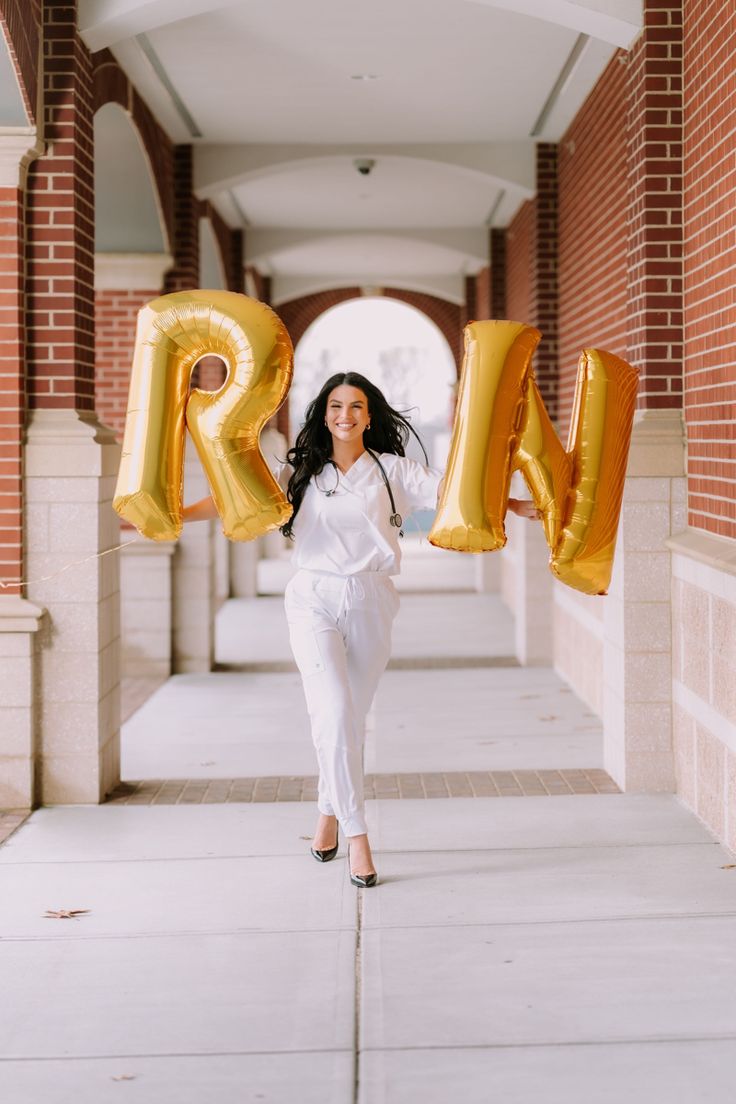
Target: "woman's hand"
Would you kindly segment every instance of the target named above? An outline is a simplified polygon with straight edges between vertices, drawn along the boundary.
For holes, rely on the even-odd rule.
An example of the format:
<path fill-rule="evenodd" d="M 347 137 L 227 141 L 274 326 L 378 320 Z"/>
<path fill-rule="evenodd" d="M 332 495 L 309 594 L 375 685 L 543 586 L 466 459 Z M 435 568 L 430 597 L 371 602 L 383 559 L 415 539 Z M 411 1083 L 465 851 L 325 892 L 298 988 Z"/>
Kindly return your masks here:
<path fill-rule="evenodd" d="M 531 520 L 536 520 L 541 519 L 542 515 L 532 500 L 521 500 L 509 498 L 508 503 L 509 509 L 518 516 Z"/>

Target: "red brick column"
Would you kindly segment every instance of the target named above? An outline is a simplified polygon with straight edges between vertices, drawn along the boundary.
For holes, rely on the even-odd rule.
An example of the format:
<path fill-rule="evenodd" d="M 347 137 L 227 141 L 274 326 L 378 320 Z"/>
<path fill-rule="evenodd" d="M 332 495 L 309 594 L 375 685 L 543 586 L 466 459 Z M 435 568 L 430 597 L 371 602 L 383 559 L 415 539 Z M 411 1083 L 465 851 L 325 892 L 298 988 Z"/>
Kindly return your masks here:
<path fill-rule="evenodd" d="M 199 286 L 199 202 L 193 193 L 193 166 L 192 147 L 188 145 L 179 145 L 174 148 L 174 266 L 165 277 L 165 293 L 195 289 Z"/>
<path fill-rule="evenodd" d="M 736 538 L 736 312 L 734 308 L 734 270 L 736 266 L 736 127 L 733 83 L 736 64 L 735 0 L 685 0 L 684 86 L 685 108 L 684 151 L 684 199 L 685 285 L 684 289 L 685 389 L 684 403 L 688 442 L 688 501 L 690 526 L 723 537 Z M 736 808 L 731 830 L 736 834 Z M 730 671 L 721 681 L 734 678 Z"/>
<path fill-rule="evenodd" d="M 559 378 L 558 349 L 558 202 L 557 145 L 539 142 L 536 157 L 536 196 L 522 205 L 501 240 L 497 231 L 494 248 L 499 252 L 505 276 L 505 289 L 499 271 L 494 275 L 496 306 L 504 308 L 493 315 L 528 323 L 540 329 L 542 338 L 535 357 L 536 378 L 550 416 L 554 421 L 558 414 Z"/>
<path fill-rule="evenodd" d="M 644 7 L 644 29 L 632 51 L 629 63 L 627 138 L 629 186 L 628 236 L 628 289 L 627 358 L 641 373 L 639 407 L 647 409 L 679 408 L 682 403 L 683 280 L 682 199 L 682 3 L 669 0 L 646 0 Z"/>
<path fill-rule="evenodd" d="M 0 191 L 0 441 L 0 578 L 5 582 L 19 581 L 22 575 L 22 436 L 25 417 L 23 260 L 24 238 L 23 194 L 16 187 L 2 187 Z M 21 594 L 20 587 L 3 588 L 1 594 Z"/>
<path fill-rule="evenodd" d="M 534 324 L 543 334 L 535 359 L 535 372 L 540 391 L 551 418 L 556 420 L 558 412 L 558 279 L 557 275 L 558 255 L 558 204 L 557 145 L 549 143 L 538 143 L 536 154 L 535 253 L 531 288 L 535 311 Z"/>
<path fill-rule="evenodd" d="M 506 319 L 506 228 L 493 228 L 490 235 L 491 241 L 490 247 L 491 251 L 490 291 L 489 318 L 494 319 Z"/>
<path fill-rule="evenodd" d="M 76 34 L 76 4 L 67 0 L 45 0 L 43 6 L 44 64 L 43 80 L 46 152 L 30 166 L 28 185 L 28 261 L 27 265 L 28 313 L 28 400 L 31 408 L 69 408 L 87 411 L 94 409 L 94 292 L 93 105 L 91 61 L 89 52 Z"/>
<path fill-rule="evenodd" d="M 101 421 L 115 431 L 118 440 L 122 440 L 128 401 L 131 369 L 134 347 L 138 311 L 147 303 L 161 294 L 160 289 L 135 290 L 111 288 L 97 290 L 95 298 L 96 315 L 96 408 Z"/>
<path fill-rule="evenodd" d="M 458 335 L 458 340 L 461 340 L 462 330 L 467 323 L 478 318 L 478 294 L 477 281 L 475 276 L 466 276 L 464 280 L 464 304 L 461 311 L 460 326 L 461 334 Z"/>
<path fill-rule="evenodd" d="M 476 276 L 476 318 L 482 320 L 491 318 L 491 271 L 490 266 L 486 266 L 480 270 Z"/>

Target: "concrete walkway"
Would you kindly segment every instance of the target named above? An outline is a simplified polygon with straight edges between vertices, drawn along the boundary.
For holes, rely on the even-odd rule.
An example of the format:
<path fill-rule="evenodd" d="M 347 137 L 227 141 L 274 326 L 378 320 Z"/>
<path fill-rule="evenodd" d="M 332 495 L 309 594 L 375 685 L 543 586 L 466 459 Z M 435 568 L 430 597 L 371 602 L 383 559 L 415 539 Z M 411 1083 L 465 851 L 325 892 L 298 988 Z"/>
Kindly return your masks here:
<path fill-rule="evenodd" d="M 174 1104 L 265 1101 L 275 1104 L 483 1104 L 497 1100 L 518 1104 L 731 1103 L 736 1055 L 736 874 L 731 857 L 673 797 L 606 793 L 373 800 L 367 808 L 381 886 L 359 893 L 348 883 L 343 843 L 337 861 L 320 867 L 307 854 L 316 812 L 312 801 L 165 800 L 165 785 L 121 804 L 39 810 L 0 847 L 0 969 L 4 1011 L 0 1033 L 0 1099 L 6 1104 Z M 602 766 L 600 724 L 550 671 L 512 666 L 509 618 L 497 599 L 465 593 L 467 564 L 428 566 L 426 547 L 410 555 L 393 669 L 384 676 L 367 745 L 366 769 L 381 777 L 392 772 L 559 772 L 571 779 Z M 315 770 L 298 677 L 290 668 L 278 600 L 262 599 L 223 608 L 218 643 L 222 673 L 171 678 L 124 728 L 124 778 L 157 780 L 312 775 Z M 45 918 L 46 910 L 89 909 L 76 919 Z M 423 594 L 434 580 L 455 589 L 445 597 Z M 266 565 L 274 589 L 283 583 L 284 566 Z"/>

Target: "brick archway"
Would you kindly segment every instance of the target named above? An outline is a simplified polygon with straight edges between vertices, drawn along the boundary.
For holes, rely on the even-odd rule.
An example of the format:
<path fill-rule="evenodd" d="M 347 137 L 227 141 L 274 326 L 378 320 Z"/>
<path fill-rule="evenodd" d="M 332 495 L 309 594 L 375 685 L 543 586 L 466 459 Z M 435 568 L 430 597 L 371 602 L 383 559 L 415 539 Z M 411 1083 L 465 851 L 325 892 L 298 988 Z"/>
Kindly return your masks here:
<path fill-rule="evenodd" d="M 463 309 L 460 305 L 426 293 L 388 287 L 382 290 L 382 297 L 393 298 L 417 309 L 428 317 L 444 335 L 454 355 L 458 372 L 462 355 L 462 331 Z M 357 287 L 345 287 L 318 292 L 285 302 L 276 309 L 290 334 L 295 348 L 309 326 L 322 314 L 331 308 L 343 302 L 361 297 L 361 289 Z"/>
<path fill-rule="evenodd" d="M 381 297 L 395 299 L 417 309 L 433 322 L 447 340 L 454 357 L 458 376 L 462 357 L 462 332 L 464 320 L 464 309 L 459 305 L 430 294 L 408 290 L 385 287 L 381 293 Z M 361 288 L 357 286 L 331 289 L 307 295 L 285 302 L 276 308 L 290 335 L 295 348 L 310 325 L 326 311 L 344 302 L 362 297 Z M 285 402 L 277 414 L 277 428 L 288 437 L 289 433 L 288 406 Z"/>
<path fill-rule="evenodd" d="M 166 229 L 169 247 L 173 249 L 176 237 L 175 226 L 174 194 L 175 158 L 174 144 L 155 118 L 109 50 L 103 49 L 93 57 L 93 110 L 95 114 L 106 104 L 116 103 L 128 114 L 131 124 L 137 133 L 149 164 L 153 185 L 156 190 L 161 217 Z"/>

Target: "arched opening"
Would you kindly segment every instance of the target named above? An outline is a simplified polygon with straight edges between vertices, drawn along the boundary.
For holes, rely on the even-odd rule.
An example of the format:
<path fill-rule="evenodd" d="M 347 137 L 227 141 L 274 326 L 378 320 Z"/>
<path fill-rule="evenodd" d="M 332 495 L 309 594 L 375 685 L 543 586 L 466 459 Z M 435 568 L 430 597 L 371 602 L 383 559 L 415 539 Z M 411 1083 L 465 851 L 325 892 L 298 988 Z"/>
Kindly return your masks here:
<path fill-rule="evenodd" d="M 115 430 L 120 439 L 123 433 L 138 310 L 161 293 L 163 274 L 173 261 L 168 252 L 168 241 L 156 186 L 139 134 L 128 112 L 114 101 L 100 107 L 94 118 L 95 264 L 96 353 L 95 362 L 96 407 L 101 420 Z"/>
<path fill-rule="evenodd" d="M 454 356 L 446 339 L 434 322 L 416 308 L 388 297 L 367 297 L 348 300 L 326 310 L 307 329 L 296 347 L 294 377 L 289 396 L 289 419 L 292 439 L 302 423 L 306 407 L 328 377 L 339 371 L 358 371 L 381 389 L 392 406 L 410 416 L 412 424 L 424 442 L 431 465 L 444 466 L 449 442 L 449 429 L 457 376 Z M 408 447 L 409 455 L 422 459 L 421 450 L 413 436 Z"/>
<path fill-rule="evenodd" d="M 150 169 L 137 132 L 128 113 L 116 103 L 111 102 L 100 108 L 94 119 L 95 175 L 95 253 L 153 254 L 166 252 L 167 244 L 157 196 Z"/>

